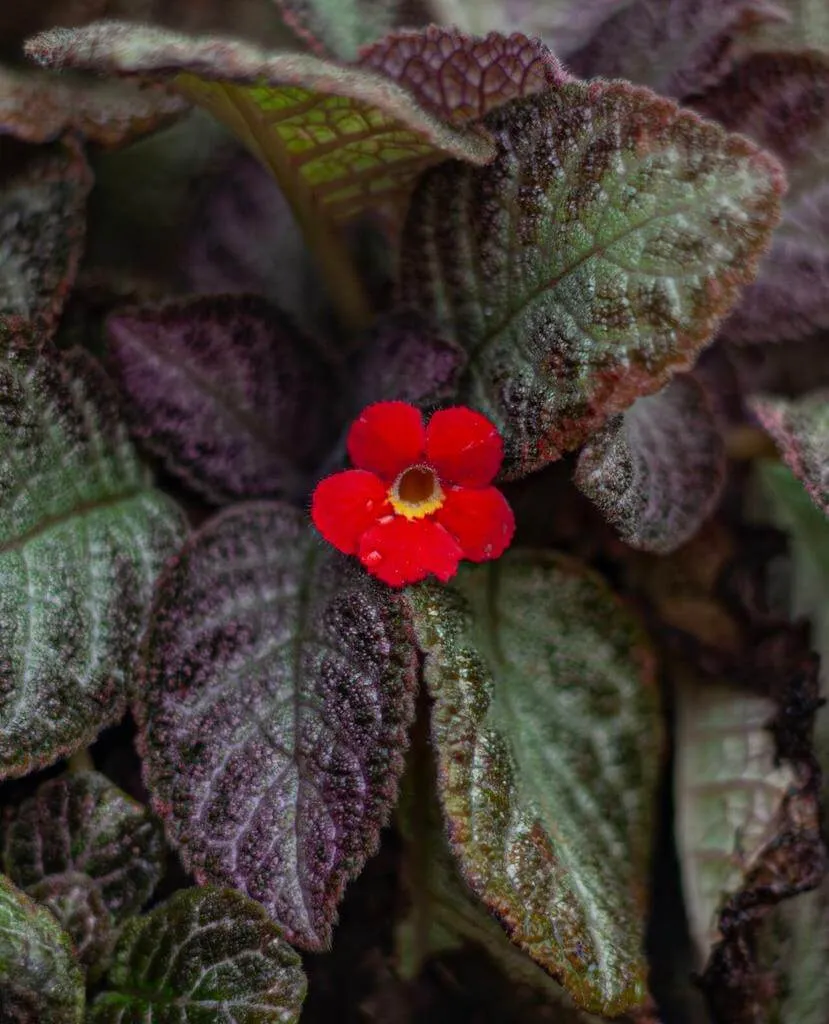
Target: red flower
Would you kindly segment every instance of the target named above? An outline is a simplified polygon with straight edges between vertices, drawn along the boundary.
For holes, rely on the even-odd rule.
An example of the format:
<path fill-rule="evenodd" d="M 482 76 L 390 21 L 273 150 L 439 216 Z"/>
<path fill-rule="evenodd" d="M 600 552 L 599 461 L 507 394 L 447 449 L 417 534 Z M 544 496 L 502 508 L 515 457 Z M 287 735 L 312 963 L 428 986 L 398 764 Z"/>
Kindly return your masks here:
<path fill-rule="evenodd" d="M 432 573 L 444 582 L 454 576 L 462 558 L 480 562 L 499 557 L 509 545 L 514 532 L 514 515 L 502 494 L 490 484 L 499 470 L 503 454 L 501 439 L 495 427 L 482 415 L 462 406 L 435 412 L 426 428 L 419 410 L 401 401 L 376 403 L 366 408 L 352 426 L 348 438 L 348 451 L 355 468 L 329 476 L 318 484 L 312 499 L 312 519 L 323 537 L 342 552 L 357 555 L 370 574 L 395 587 L 417 582 Z"/>

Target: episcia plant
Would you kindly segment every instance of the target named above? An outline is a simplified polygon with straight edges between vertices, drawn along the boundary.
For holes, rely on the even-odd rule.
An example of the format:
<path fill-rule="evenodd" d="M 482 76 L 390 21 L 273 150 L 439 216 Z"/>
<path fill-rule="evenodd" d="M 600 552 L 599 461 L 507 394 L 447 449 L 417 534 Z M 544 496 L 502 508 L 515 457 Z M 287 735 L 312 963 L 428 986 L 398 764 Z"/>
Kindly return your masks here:
<path fill-rule="evenodd" d="M 829 894 L 820 826 L 820 766 L 829 756 L 819 674 L 829 576 L 829 371 L 829 25 L 823 0 L 437 0 L 433 3 L 282 0 L 261 4 L 262 38 L 240 37 L 117 20 L 45 30 L 27 41 L 18 64 L 0 68 L 0 767 L 3 802 L 0 891 L 0 1021 L 102 1024 L 466 1019 L 657 1024 L 824 1024 L 829 997 Z"/>

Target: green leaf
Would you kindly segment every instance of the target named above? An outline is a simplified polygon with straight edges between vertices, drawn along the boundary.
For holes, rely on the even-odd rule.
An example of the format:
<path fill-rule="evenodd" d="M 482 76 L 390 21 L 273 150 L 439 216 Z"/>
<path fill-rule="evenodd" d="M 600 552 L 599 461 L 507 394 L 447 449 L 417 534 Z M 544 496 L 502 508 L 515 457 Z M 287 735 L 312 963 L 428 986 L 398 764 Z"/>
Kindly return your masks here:
<path fill-rule="evenodd" d="M 164 560 L 178 548 L 185 531 L 182 515 L 169 499 L 152 489 L 119 421 L 112 387 L 90 356 L 78 351 L 62 357 L 49 348 L 39 349 L 13 326 L 0 324 L 0 775 L 22 775 L 89 743 L 103 726 L 117 720 L 124 711 L 135 649 L 156 576 Z"/>
<path fill-rule="evenodd" d="M 410 0 L 274 0 L 286 24 L 317 52 L 352 61 L 361 49 L 398 25 L 411 22 Z"/>
<path fill-rule="evenodd" d="M 50 912 L 40 907 L 18 890 L 4 877 L 0 875 L 0 1021 L 17 1024 L 82 1024 L 85 998 L 82 974 L 74 958 L 70 939 L 61 929 Z"/>
<path fill-rule="evenodd" d="M 770 396 L 756 396 L 749 403 L 763 426 L 781 450 L 782 457 L 819 509 L 829 516 L 829 392 L 818 391 L 793 399 Z"/>
<path fill-rule="evenodd" d="M 361 572 L 353 561 L 321 547 L 303 512 L 275 503 L 251 503 L 236 506 L 210 521 L 188 544 L 160 581 L 145 648 L 145 675 L 137 708 L 146 784 L 184 863 L 199 881 L 230 885 L 263 903 L 293 942 L 315 951 L 328 946 L 342 891 L 378 846 L 380 832 L 396 799 L 417 681 L 417 655 L 399 598 Z"/>
<path fill-rule="evenodd" d="M 86 200 L 92 184 L 92 175 L 79 147 L 73 143 L 37 148 L 25 146 L 11 152 L 19 155 L 19 159 L 9 159 L 0 178 L 0 316 L 20 316 L 48 331 L 54 329 L 75 279 L 83 248 L 86 229 Z"/>
<path fill-rule="evenodd" d="M 823 0 L 775 0 L 773 8 L 778 14 L 776 19 L 761 22 L 748 32 L 743 42 L 752 48 L 763 52 L 785 50 L 794 52 L 815 49 L 829 52 L 829 9 Z"/>
<path fill-rule="evenodd" d="M 267 1024 L 295 1024 L 307 989 L 299 956 L 289 947 L 261 907 L 238 892 L 205 888 L 181 890 L 145 917 L 131 920 L 123 931 L 106 979 L 106 990 L 97 997 L 88 1014 L 88 1024 Z"/>
<path fill-rule="evenodd" d="M 425 585 L 409 590 L 418 640 L 425 654 L 425 678 L 433 703 L 432 736 L 438 761 L 438 783 L 451 845 L 467 883 L 503 924 L 511 938 L 565 987 L 579 1007 L 595 1013 L 619 1014 L 648 1002 L 643 948 L 654 799 L 663 737 L 652 655 L 642 630 L 600 579 L 573 561 L 540 552 L 513 552 L 491 566 L 461 570 L 457 590 Z"/>
<path fill-rule="evenodd" d="M 77 955 L 88 968 L 96 964 L 107 948 L 111 925 L 119 924 L 138 912 L 151 895 L 162 874 L 165 852 L 161 827 L 140 804 L 128 797 L 103 775 L 90 771 L 67 774 L 42 784 L 34 797 L 25 801 L 9 815 L 4 832 L 3 865 L 12 881 L 41 903 L 46 904 L 73 939 Z"/>
<path fill-rule="evenodd" d="M 404 230 L 400 295 L 465 347 L 471 357 L 461 398 L 490 417 L 505 437 L 507 477 L 529 473 L 582 443 L 612 414 L 623 411 L 637 397 L 659 390 L 672 374 L 690 366 L 753 273 L 778 218 L 783 173 L 774 160 L 747 142 L 646 91 L 620 83 L 571 83 L 496 111 L 484 122 L 499 140 L 499 154 L 492 165 L 480 169 L 449 161 L 421 177 Z"/>

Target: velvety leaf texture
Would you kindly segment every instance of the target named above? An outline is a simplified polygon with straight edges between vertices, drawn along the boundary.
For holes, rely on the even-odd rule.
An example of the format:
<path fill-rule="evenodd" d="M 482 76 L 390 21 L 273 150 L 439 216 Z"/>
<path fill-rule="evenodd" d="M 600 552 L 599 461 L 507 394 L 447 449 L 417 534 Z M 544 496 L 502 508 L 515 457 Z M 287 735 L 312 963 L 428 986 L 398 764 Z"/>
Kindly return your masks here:
<path fill-rule="evenodd" d="M 92 182 L 91 173 L 77 146 L 57 146 L 31 152 L 21 165 L 0 176 L 0 316 L 21 316 L 49 330 L 54 326 L 74 281 L 83 248 L 86 224 L 86 201 Z"/>
<path fill-rule="evenodd" d="M 751 23 L 776 18 L 772 6 L 767 0 L 637 0 L 615 14 L 586 46 L 568 59 L 568 68 L 581 77 L 623 78 L 636 84 L 648 86 L 658 93 L 679 99 L 699 93 L 722 78 L 730 68 L 730 47 L 742 28 Z"/>
<path fill-rule="evenodd" d="M 784 460 L 801 482 L 817 506 L 829 516 L 829 392 L 819 391 L 797 399 L 789 399 L 770 396 L 759 396 L 750 402 L 761 423 L 779 447 Z"/>
<path fill-rule="evenodd" d="M 135 647 L 158 570 L 184 537 L 184 522 L 173 502 L 152 489 L 118 419 L 111 386 L 89 356 L 79 351 L 62 357 L 48 349 L 39 352 L 24 339 L 0 332 L 0 691 L 0 776 L 26 773 L 88 743 L 102 727 L 123 714 Z"/>
<path fill-rule="evenodd" d="M 210 888 L 181 890 L 146 916 L 129 921 L 120 938 L 106 981 L 105 991 L 98 995 L 87 1016 L 90 1024 L 295 1024 L 307 989 L 299 956 L 291 949 L 260 906 L 236 891 Z"/>
<path fill-rule="evenodd" d="M 90 966 L 96 963 L 105 947 L 110 923 L 119 924 L 137 913 L 150 896 L 162 874 L 165 852 L 161 827 L 144 808 L 95 771 L 68 774 L 44 783 L 34 796 L 17 807 L 4 828 L 3 868 L 14 883 L 50 908 L 72 938 L 79 957 Z"/>
<path fill-rule="evenodd" d="M 725 479 L 726 465 L 725 446 L 702 387 L 692 378 L 682 374 L 658 394 L 637 400 L 624 414 L 614 418 L 592 437 L 579 456 L 575 482 L 617 528 L 623 540 L 634 547 L 660 553 L 670 552 L 692 537 L 717 504 Z"/>
<path fill-rule="evenodd" d="M 492 110 L 513 99 L 538 93 L 557 86 L 571 79 L 556 58 L 539 39 L 530 39 L 519 33 L 507 36 L 492 31 L 484 38 L 467 35 L 455 29 L 433 25 L 421 31 L 409 31 L 392 34 L 364 50 L 360 55 L 359 66 L 377 71 L 407 89 L 416 99 L 420 107 L 437 117 L 455 124 L 481 119 Z"/>
<path fill-rule="evenodd" d="M 61 929 L 50 912 L 39 906 L 18 890 L 4 877 L 0 875 L 0 1020 L 14 1024 L 79 1024 L 83 1021 L 85 994 L 82 974 L 74 958 L 70 939 Z"/>
<path fill-rule="evenodd" d="M 224 296 L 188 299 L 163 306 L 115 313 L 106 324 L 113 371 L 126 397 L 133 436 L 161 457 L 169 470 L 216 503 L 246 497 L 304 493 L 303 476 L 323 454 L 331 435 L 331 413 L 336 397 L 313 344 L 281 311 L 254 297 Z"/>
<path fill-rule="evenodd" d="M 68 133 L 78 133 L 92 142 L 105 146 L 122 144 L 160 127 L 186 110 L 188 105 L 181 96 L 156 86 L 141 88 L 131 83 L 109 82 L 85 78 L 0 67 L 0 134 L 8 134 L 29 143 L 46 143 Z"/>
<path fill-rule="evenodd" d="M 429 406 L 442 399 L 449 399 L 455 394 L 462 369 L 466 363 L 466 355 L 459 345 L 438 335 L 413 311 L 399 311 L 381 319 L 365 347 L 358 372 L 356 406 L 360 408 L 380 400 L 399 400 Z"/>
<path fill-rule="evenodd" d="M 674 372 L 689 367 L 752 274 L 778 216 L 782 172 L 775 162 L 748 143 L 650 93 L 621 83 L 571 83 L 495 112 L 485 122 L 499 139 L 499 155 L 491 166 L 479 170 L 450 162 L 425 174 L 414 196 L 403 239 L 401 296 L 466 348 L 471 359 L 460 397 L 490 417 L 504 435 L 507 477 L 529 473 L 585 441 L 610 415 L 627 407 L 636 397 L 658 390 Z"/>
<path fill-rule="evenodd" d="M 646 967 L 642 946 L 654 800 L 661 746 L 661 728 L 653 658 L 642 630 L 600 580 L 576 563 L 539 552 L 515 552 L 490 567 L 462 570 L 458 577 L 459 594 L 433 585 L 410 590 L 418 638 L 425 655 L 425 678 L 432 701 L 432 736 L 438 760 L 438 784 L 452 847 L 469 886 L 499 918 L 512 939 L 564 985 L 577 1004 L 588 1011 L 616 1015 L 647 1002 Z"/>
<path fill-rule="evenodd" d="M 799 340 L 819 329 L 829 327 L 829 56 L 812 53 L 755 54 L 740 64 L 730 76 L 698 101 L 698 110 L 743 133 L 777 156 L 786 168 L 789 187 L 783 206 L 783 219 L 760 266 L 758 279 L 746 289 L 742 302 L 723 328 L 724 337 L 739 342 Z"/>
<path fill-rule="evenodd" d="M 421 170 L 449 156 L 482 164 L 493 157 L 493 142 L 479 129 L 454 128 L 423 111 L 409 93 L 395 83 L 371 71 L 326 62 L 305 54 L 269 52 L 239 41 L 211 37 L 195 38 L 150 27 L 137 31 L 135 25 L 101 22 L 76 31 L 58 30 L 42 34 L 26 44 L 31 57 L 52 67 L 71 66 L 107 72 L 172 78 L 190 99 L 205 107 L 244 141 L 275 175 L 281 185 L 307 191 L 306 201 L 323 205 L 332 217 L 347 218 L 382 200 L 406 195 Z"/>
<path fill-rule="evenodd" d="M 322 550 L 303 513 L 277 504 L 250 504 L 223 513 L 196 535 L 160 582 L 146 649 L 146 674 L 140 716 L 147 787 L 187 868 L 200 880 L 229 884 L 261 902 L 294 942 L 317 950 L 328 945 L 341 891 L 373 851 L 396 794 L 416 680 L 416 655 L 398 600 L 341 557 Z"/>

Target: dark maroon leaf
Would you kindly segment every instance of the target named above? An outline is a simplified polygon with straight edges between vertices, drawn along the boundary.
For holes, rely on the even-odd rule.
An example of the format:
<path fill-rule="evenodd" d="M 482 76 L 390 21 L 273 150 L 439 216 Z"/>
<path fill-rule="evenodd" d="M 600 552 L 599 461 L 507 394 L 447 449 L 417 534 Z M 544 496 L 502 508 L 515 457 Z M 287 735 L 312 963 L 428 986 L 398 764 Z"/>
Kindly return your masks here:
<path fill-rule="evenodd" d="M 261 902 L 294 942 L 312 950 L 328 945 L 341 891 L 372 853 L 396 795 L 412 714 L 417 658 L 399 599 L 355 568 L 349 560 L 321 549 L 303 514 L 280 504 L 241 505 L 216 517 L 194 537 L 161 580 L 146 644 L 145 680 L 138 713 L 146 784 L 184 863 L 199 881 L 229 884 Z"/>
<path fill-rule="evenodd" d="M 160 307 L 117 313 L 109 318 L 107 325 L 114 372 L 127 398 L 133 435 L 162 458 L 168 469 L 217 504 L 234 498 L 301 493 L 303 474 L 321 453 L 330 434 L 328 426 L 335 395 L 312 343 L 279 310 L 254 297 L 226 296 L 185 300 Z"/>
<path fill-rule="evenodd" d="M 48 330 L 53 329 L 74 281 L 84 242 L 86 220 L 85 207 L 93 179 L 82 154 L 76 145 L 35 149 L 0 138 L 0 156 L 6 156 L 6 172 L 0 174 L 0 315 L 21 316 Z"/>
<path fill-rule="evenodd" d="M 767 430 L 781 450 L 783 458 L 804 486 L 816 505 L 829 515 L 829 391 L 817 391 L 796 399 L 777 398 L 770 396 L 758 396 L 750 402 L 763 427 Z"/>
<path fill-rule="evenodd" d="M 544 91 L 568 81 L 570 77 L 550 50 L 538 39 L 529 39 L 520 32 L 507 36 L 492 31 L 484 38 L 464 34 L 456 29 L 433 25 L 421 31 L 404 31 L 391 34 L 361 52 L 359 62 L 361 66 L 375 70 L 392 79 L 412 93 L 421 107 L 440 118 L 458 124 L 482 118 L 492 110 L 513 99 Z"/>
<path fill-rule="evenodd" d="M 398 400 L 428 406 L 455 394 L 461 372 L 466 362 L 466 355 L 459 345 L 441 336 L 428 323 L 412 311 L 400 311 L 382 319 L 366 344 L 358 375 L 357 404 L 361 407 L 380 400 Z"/>
<path fill-rule="evenodd" d="M 625 413 L 614 418 L 591 439 L 581 453 L 575 478 L 578 485 L 598 506 L 628 544 L 641 549 L 667 554 L 691 538 L 716 505 L 726 477 L 725 446 L 702 388 L 692 377 L 684 375 L 676 377 L 664 391 L 638 400 Z"/>
<path fill-rule="evenodd" d="M 3 869 L 13 882 L 39 902 L 48 905 L 73 940 L 77 955 L 88 966 L 95 965 L 107 948 L 111 928 L 136 914 L 149 898 L 161 876 L 165 853 L 161 828 L 144 807 L 128 797 L 104 776 L 92 771 L 68 774 L 44 783 L 33 796 L 10 813 L 4 829 Z"/>

